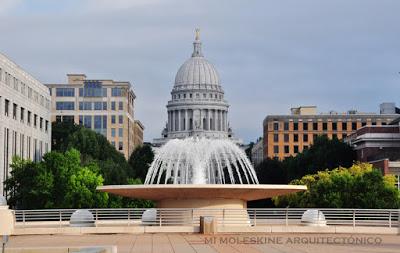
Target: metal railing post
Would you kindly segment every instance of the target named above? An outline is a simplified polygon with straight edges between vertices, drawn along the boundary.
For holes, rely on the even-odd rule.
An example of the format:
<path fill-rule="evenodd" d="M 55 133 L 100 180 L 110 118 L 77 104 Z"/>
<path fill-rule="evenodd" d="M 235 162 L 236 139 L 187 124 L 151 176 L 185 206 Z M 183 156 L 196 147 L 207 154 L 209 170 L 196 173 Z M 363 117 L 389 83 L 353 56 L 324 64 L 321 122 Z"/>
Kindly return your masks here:
<path fill-rule="evenodd" d="M 392 217 L 390 209 L 389 212 L 389 228 L 393 227 L 392 226 L 391 221 Z"/>
<path fill-rule="evenodd" d="M 285 223 L 287 227 L 288 225 L 288 208 L 286 208 L 285 211 Z"/>
<path fill-rule="evenodd" d="M 159 222 L 159 226 L 162 226 L 162 212 L 160 208 L 159 211 L 160 209 Z"/>
<path fill-rule="evenodd" d="M 25 210 L 22 211 L 23 221 L 23 227 L 25 228 L 26 225 L 25 220 Z"/>
<path fill-rule="evenodd" d="M 254 215 L 253 213 L 254 217 L 254 226 L 257 226 L 257 209 L 254 209 Z"/>
<path fill-rule="evenodd" d="M 355 227 L 356 219 L 355 218 L 356 214 L 356 210 L 354 208 L 353 210 L 353 229 Z"/>
<path fill-rule="evenodd" d="M 62 212 L 63 211 L 59 210 L 59 226 L 61 229 L 62 225 Z"/>
<path fill-rule="evenodd" d="M 98 218 L 98 211 L 99 210 L 95 209 L 95 225 L 97 228 Z"/>
<path fill-rule="evenodd" d="M 128 209 L 128 226 L 130 226 L 130 209 Z"/>
<path fill-rule="evenodd" d="M 194 223 L 194 210 L 192 207 L 191 212 L 191 224 L 193 227 Z"/>
<path fill-rule="evenodd" d="M 222 218 L 223 222 L 222 223 L 224 227 L 225 225 L 225 209 L 223 209 L 223 217 Z"/>

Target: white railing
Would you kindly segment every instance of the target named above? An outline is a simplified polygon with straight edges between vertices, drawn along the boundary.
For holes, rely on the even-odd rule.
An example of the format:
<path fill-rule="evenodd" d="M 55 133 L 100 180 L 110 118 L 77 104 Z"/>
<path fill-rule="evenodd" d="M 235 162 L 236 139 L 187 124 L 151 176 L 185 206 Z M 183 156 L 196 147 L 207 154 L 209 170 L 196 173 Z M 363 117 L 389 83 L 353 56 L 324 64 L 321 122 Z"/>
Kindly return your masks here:
<path fill-rule="evenodd" d="M 247 209 L 188 209 L 184 208 L 176 209 L 153 209 L 152 214 L 142 219 L 143 213 L 150 209 L 128 208 L 120 208 L 118 209 L 89 209 L 93 216 L 95 226 L 105 226 L 109 225 L 118 226 L 199 226 L 200 220 L 200 216 L 212 216 L 216 218 L 219 226 L 234 225 L 262 226 L 271 225 L 282 225 L 286 226 L 295 225 L 300 225 L 302 216 L 304 212 L 311 209 L 299 208 L 259 208 L 255 209 L 251 208 Z M 400 227 L 400 209 L 318 209 L 325 217 L 327 225 L 361 227 L 361 226 L 380 227 Z M 56 227 L 69 226 L 69 221 L 72 214 L 77 209 L 46 209 L 44 210 L 15 210 L 14 213 L 17 227 Z"/>

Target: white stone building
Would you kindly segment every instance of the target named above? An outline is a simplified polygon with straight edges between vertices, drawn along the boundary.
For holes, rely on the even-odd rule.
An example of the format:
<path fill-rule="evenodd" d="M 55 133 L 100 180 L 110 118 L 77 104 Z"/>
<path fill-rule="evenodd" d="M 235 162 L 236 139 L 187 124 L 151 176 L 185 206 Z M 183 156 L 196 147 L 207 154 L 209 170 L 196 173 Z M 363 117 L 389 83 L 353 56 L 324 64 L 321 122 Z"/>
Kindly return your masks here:
<path fill-rule="evenodd" d="M 168 120 L 165 128 L 162 132 L 162 138 L 153 140 L 155 145 L 161 145 L 169 139 L 192 137 L 221 138 L 232 138 L 232 132 L 229 127 L 228 118 L 228 111 L 229 105 L 224 98 L 224 94 L 216 68 L 208 61 L 204 57 L 202 51 L 202 44 L 199 38 L 199 30 L 196 30 L 196 35 L 194 43 L 193 41 L 194 49 L 192 55 L 179 69 L 175 78 L 175 83 L 171 93 L 171 100 L 167 103 L 168 116 Z"/>
<path fill-rule="evenodd" d="M 264 158 L 264 142 L 262 137 L 261 136 L 253 146 L 251 150 L 251 155 L 253 166 L 256 166 L 263 162 Z"/>
<path fill-rule="evenodd" d="M 41 160 L 44 153 L 50 151 L 51 147 L 50 101 L 49 89 L 5 56 L 0 53 L 0 194 L 5 195 L 3 183 L 9 175 L 13 156 L 18 156 L 35 161 Z"/>

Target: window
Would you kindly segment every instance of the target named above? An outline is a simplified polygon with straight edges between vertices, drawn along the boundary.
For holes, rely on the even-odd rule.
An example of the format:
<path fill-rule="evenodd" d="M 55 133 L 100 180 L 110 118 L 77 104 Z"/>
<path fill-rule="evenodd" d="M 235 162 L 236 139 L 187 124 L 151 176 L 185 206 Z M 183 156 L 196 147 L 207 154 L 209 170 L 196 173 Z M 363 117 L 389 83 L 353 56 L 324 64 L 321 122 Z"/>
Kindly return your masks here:
<path fill-rule="evenodd" d="M 123 116 L 121 115 L 119 115 L 119 124 L 123 124 Z"/>
<path fill-rule="evenodd" d="M 48 127 L 49 123 L 47 119 L 45 122 L 45 131 L 47 132 L 48 131 Z"/>
<path fill-rule="evenodd" d="M 114 137 L 116 136 L 116 133 L 115 128 L 111 128 L 111 136 Z"/>
<path fill-rule="evenodd" d="M 319 123 L 315 122 L 313 124 L 313 130 L 318 130 L 318 124 Z"/>
<path fill-rule="evenodd" d="M 387 125 L 387 123 L 386 122 L 382 122 L 381 125 Z"/>
<path fill-rule="evenodd" d="M 123 110 L 123 103 L 121 100 L 119 103 L 119 110 Z"/>
<path fill-rule="evenodd" d="M 308 134 L 304 134 L 303 136 L 303 140 L 304 142 L 308 142 Z"/>
<path fill-rule="evenodd" d="M 107 102 L 103 102 L 103 110 L 107 110 Z"/>
<path fill-rule="evenodd" d="M 294 150 L 294 152 L 296 155 L 299 151 L 299 149 L 297 145 L 295 145 L 293 146 Z"/>
<path fill-rule="evenodd" d="M 275 145 L 274 148 L 274 152 L 275 154 L 279 153 L 279 146 Z"/>
<path fill-rule="evenodd" d="M 366 126 L 366 122 L 362 122 L 361 125 L 362 127 Z"/>
<path fill-rule="evenodd" d="M 35 128 L 37 125 L 37 116 L 35 113 L 34 115 L 33 124 Z"/>
<path fill-rule="evenodd" d="M 123 128 L 119 128 L 118 131 L 118 136 L 122 138 L 123 136 Z"/>
<path fill-rule="evenodd" d="M 94 110 L 102 110 L 102 102 L 94 102 Z"/>
<path fill-rule="evenodd" d="M 116 103 L 117 102 L 113 101 L 111 103 L 111 110 L 114 110 L 115 112 L 116 108 Z"/>
<path fill-rule="evenodd" d="M 303 130 L 306 131 L 308 130 L 308 122 L 304 122 L 303 125 Z"/>
<path fill-rule="evenodd" d="M 327 122 L 324 122 L 323 125 L 323 130 L 326 131 L 327 129 Z"/>
<path fill-rule="evenodd" d="M 30 125 L 31 123 L 31 111 L 28 111 L 27 116 L 27 124 Z"/>
<path fill-rule="evenodd" d="M 94 118 L 94 129 L 100 131 L 102 128 L 102 116 L 100 115 L 95 115 Z"/>
<path fill-rule="evenodd" d="M 24 116 L 25 110 L 22 106 L 20 109 L 20 121 L 23 122 L 24 122 Z"/>
<path fill-rule="evenodd" d="M 122 96 L 123 94 L 123 88 L 117 87 L 115 87 L 111 89 L 111 96 L 118 97 Z"/>
<path fill-rule="evenodd" d="M 79 110 L 92 110 L 92 102 L 79 102 Z"/>
<path fill-rule="evenodd" d="M 289 134 L 284 134 L 284 142 L 289 142 Z"/>
<path fill-rule="evenodd" d="M 74 97 L 75 95 L 75 91 L 74 93 L 75 89 L 73 88 L 56 88 L 56 96 L 59 97 Z"/>
<path fill-rule="evenodd" d="M 293 136 L 294 142 L 298 142 L 298 134 L 294 134 Z"/>
<path fill-rule="evenodd" d="M 17 104 L 13 103 L 13 119 L 17 119 Z"/>
<path fill-rule="evenodd" d="M 192 98 L 192 93 L 190 93 L 190 98 Z"/>
<path fill-rule="evenodd" d="M 5 116 L 8 116 L 9 114 L 9 100 L 5 99 Z"/>
<path fill-rule="evenodd" d="M 279 123 L 277 122 L 275 122 L 274 121 L 273 126 L 274 131 L 278 131 L 279 129 Z"/>
<path fill-rule="evenodd" d="M 353 131 L 357 129 L 357 123 L 356 122 L 352 122 L 352 129 Z"/>
<path fill-rule="evenodd" d="M 287 131 L 289 130 L 289 122 L 284 122 L 284 130 Z"/>
<path fill-rule="evenodd" d="M 75 103 L 73 102 L 56 102 L 56 110 L 72 110 L 76 109 L 74 107 Z"/>
<path fill-rule="evenodd" d="M 123 150 L 123 143 L 120 141 L 118 145 L 118 150 L 121 150 L 119 151 Z"/>
<path fill-rule="evenodd" d="M 334 122 L 332 124 L 332 130 L 335 131 L 337 130 L 337 124 L 338 123 Z"/>
<path fill-rule="evenodd" d="M 295 122 L 293 124 L 293 130 L 297 131 L 298 129 L 298 124 L 299 123 Z"/>
<path fill-rule="evenodd" d="M 274 134 L 274 142 L 278 142 L 279 140 L 279 135 L 278 134 Z"/>
<path fill-rule="evenodd" d="M 290 146 L 286 145 L 284 147 L 284 153 L 287 154 L 289 153 L 289 147 Z"/>
<path fill-rule="evenodd" d="M 92 116 L 88 115 L 84 116 L 84 122 L 83 122 L 85 127 L 87 128 L 91 128 L 92 126 Z"/>
<path fill-rule="evenodd" d="M 79 115 L 79 125 L 83 125 L 83 115 Z"/>
<path fill-rule="evenodd" d="M 116 123 L 116 117 L 117 116 L 113 115 L 111 117 L 111 123 L 114 124 Z"/>
<path fill-rule="evenodd" d="M 206 98 L 206 93 L 203 93 L 203 98 Z"/>
<path fill-rule="evenodd" d="M 342 122 L 342 131 L 346 131 L 347 129 L 347 122 Z"/>
<path fill-rule="evenodd" d="M 39 126 L 42 131 L 43 128 L 43 119 L 44 118 L 40 117 L 39 122 Z"/>

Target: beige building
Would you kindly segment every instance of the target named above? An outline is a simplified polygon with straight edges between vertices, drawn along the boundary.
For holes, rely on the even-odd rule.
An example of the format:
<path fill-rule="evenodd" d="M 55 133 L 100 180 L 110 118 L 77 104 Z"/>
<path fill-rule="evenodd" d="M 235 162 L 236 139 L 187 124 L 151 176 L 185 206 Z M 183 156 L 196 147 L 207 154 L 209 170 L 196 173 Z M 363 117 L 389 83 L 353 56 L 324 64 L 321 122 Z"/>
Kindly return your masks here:
<path fill-rule="evenodd" d="M 35 161 L 41 160 L 43 155 L 51 149 L 50 99 L 49 89 L 5 56 L 0 53 L 0 194 L 5 195 L 3 182 L 8 178 L 11 169 L 12 157 L 17 156 Z"/>
<path fill-rule="evenodd" d="M 95 80 L 87 79 L 85 74 L 68 74 L 68 83 L 64 84 L 46 84 L 50 91 L 52 99 L 51 106 L 52 110 L 51 121 L 70 121 L 84 126 L 104 135 L 116 149 L 125 155 L 127 160 L 135 147 L 135 132 L 134 107 L 135 94 L 130 83 L 110 80 Z"/>
<path fill-rule="evenodd" d="M 291 115 L 270 115 L 265 118 L 263 123 L 264 135 L 264 158 L 278 158 L 282 160 L 287 157 L 295 155 L 312 145 L 315 138 L 319 135 L 324 135 L 331 139 L 335 137 L 341 139 L 353 133 L 358 129 L 364 126 L 375 125 L 386 125 L 399 116 L 399 114 L 395 114 L 395 104 L 385 103 L 381 105 L 381 114 L 369 113 L 363 113 L 352 110 L 345 113 L 332 112 L 318 114 L 316 106 L 304 106 L 296 108 L 291 108 Z M 394 108 L 392 111 L 387 109 L 388 104 Z"/>
<path fill-rule="evenodd" d="M 134 137 L 134 142 L 135 148 L 143 144 L 143 139 L 144 127 L 142 123 L 138 120 L 135 120 Z"/>

